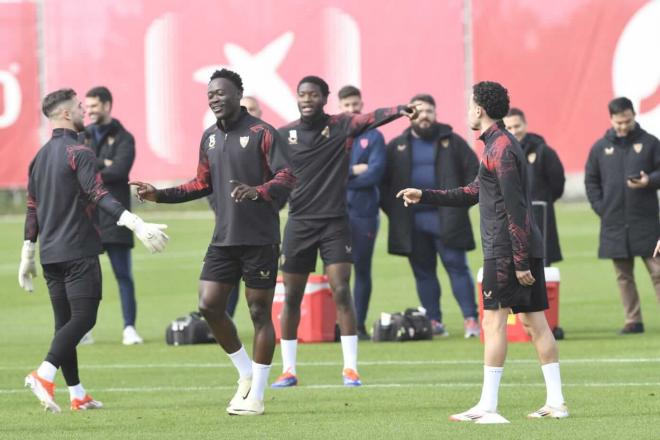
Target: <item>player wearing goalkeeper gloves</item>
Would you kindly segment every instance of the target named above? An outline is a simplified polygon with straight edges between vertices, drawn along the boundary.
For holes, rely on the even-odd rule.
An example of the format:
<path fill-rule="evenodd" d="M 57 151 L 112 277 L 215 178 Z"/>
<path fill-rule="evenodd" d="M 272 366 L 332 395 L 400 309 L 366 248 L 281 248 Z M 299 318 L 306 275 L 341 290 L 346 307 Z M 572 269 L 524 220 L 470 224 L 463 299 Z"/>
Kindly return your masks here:
<path fill-rule="evenodd" d="M 295 180 L 288 167 L 278 132 L 263 121 L 250 115 L 240 104 L 244 86 L 239 75 L 223 68 L 211 76 L 207 91 L 208 103 L 218 121 L 205 131 L 200 144 L 197 176 L 189 182 L 176 187 L 158 190 L 151 185 L 140 182 L 130 182 L 138 187 L 138 197 L 160 203 L 179 203 L 211 195 L 214 201 L 216 217 L 215 229 L 205 257 L 199 284 L 199 309 L 209 324 L 216 339 L 230 358 L 239 373 L 238 390 L 226 409 L 230 415 L 259 415 L 264 413 L 263 397 L 275 346 L 275 336 L 271 316 L 271 310 L 276 280 L 280 238 L 279 225 L 279 209 L 293 187 Z M 245 282 L 245 293 L 255 331 L 252 362 L 239 338 L 233 322 L 225 310 L 230 293 L 242 276 Z"/>
<path fill-rule="evenodd" d="M 96 169 L 96 158 L 94 152 L 78 142 L 78 133 L 84 129 L 83 119 L 85 112 L 73 89 L 61 89 L 46 95 L 41 108 L 53 127 L 52 137 L 39 151 L 29 166 L 28 195 L 24 242 L 18 276 L 20 286 L 29 292 L 33 291 L 32 277 L 36 276 L 35 244 L 38 237 L 40 242 L 40 261 L 48 288 L 53 309 L 56 329 L 48 354 L 40 366 L 25 378 L 25 385 L 30 388 L 47 410 L 59 413 L 60 409 L 54 398 L 54 377 L 60 367 L 70 391 L 71 410 L 95 409 L 102 407 L 101 403 L 91 398 L 85 391 L 79 379 L 76 347 L 83 335 L 94 326 L 102 293 L 101 273 L 98 256 L 102 249 L 94 208 L 98 206 L 117 220 L 117 224 L 131 229 L 151 252 L 163 251 L 168 238 L 163 231 L 167 225 L 145 223 L 137 216 L 128 211 L 107 192 Z"/>

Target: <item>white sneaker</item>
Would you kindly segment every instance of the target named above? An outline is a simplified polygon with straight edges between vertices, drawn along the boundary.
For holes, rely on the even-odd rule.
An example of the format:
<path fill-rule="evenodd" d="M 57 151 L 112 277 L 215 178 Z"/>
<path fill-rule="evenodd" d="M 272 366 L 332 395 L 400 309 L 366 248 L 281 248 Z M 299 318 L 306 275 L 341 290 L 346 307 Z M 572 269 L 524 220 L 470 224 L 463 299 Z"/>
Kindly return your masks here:
<path fill-rule="evenodd" d="M 489 424 L 508 423 L 510 422 L 496 412 L 491 412 L 483 410 L 477 407 L 474 407 L 464 412 L 452 415 L 449 418 L 450 421 L 465 422 L 473 422 L 481 424 Z"/>
<path fill-rule="evenodd" d="M 78 345 L 90 345 L 94 344 L 94 339 L 92 335 L 92 331 L 91 330 L 85 334 L 81 339 Z"/>
<path fill-rule="evenodd" d="M 253 399 L 248 397 L 247 399 L 242 399 L 234 405 L 227 408 L 227 413 L 231 415 L 248 416 L 262 415 L 264 412 L 264 405 L 263 400 L 259 400 Z"/>
<path fill-rule="evenodd" d="M 238 379 L 238 388 L 235 394 L 229 403 L 227 410 L 228 411 L 236 405 L 240 404 L 241 401 L 247 399 L 250 392 L 251 388 L 252 379 L 250 378 Z"/>
<path fill-rule="evenodd" d="M 136 330 L 133 326 L 126 326 L 123 331 L 123 337 L 122 341 L 123 345 L 129 345 L 142 344 L 144 341 L 139 335 Z"/>
<path fill-rule="evenodd" d="M 555 419 L 567 418 L 569 415 L 568 409 L 566 405 L 562 405 L 559 407 L 553 407 L 548 405 L 544 405 L 543 407 L 532 413 L 528 414 L 527 418 L 557 418 Z"/>
<path fill-rule="evenodd" d="M 29 388 L 32 392 L 39 400 L 46 411 L 50 411 L 54 413 L 60 413 L 61 409 L 57 404 L 54 399 L 55 384 L 44 379 L 38 376 L 36 371 L 32 371 L 29 375 L 25 377 L 25 387 Z"/>
<path fill-rule="evenodd" d="M 474 337 L 478 338 L 480 335 L 480 329 L 478 321 L 474 318 L 468 318 L 464 320 L 464 337 L 467 339 Z"/>

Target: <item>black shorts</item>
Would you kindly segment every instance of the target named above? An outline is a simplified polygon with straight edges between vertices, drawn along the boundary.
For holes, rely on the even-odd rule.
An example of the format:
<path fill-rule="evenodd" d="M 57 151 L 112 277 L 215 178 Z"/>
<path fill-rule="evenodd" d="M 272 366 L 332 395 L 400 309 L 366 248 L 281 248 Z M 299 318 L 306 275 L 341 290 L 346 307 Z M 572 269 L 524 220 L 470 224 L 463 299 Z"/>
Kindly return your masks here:
<path fill-rule="evenodd" d="M 200 280 L 217 282 L 236 285 L 242 277 L 247 288 L 260 289 L 270 289 L 275 287 L 277 274 L 277 263 L 279 255 L 279 245 L 247 246 L 216 246 L 210 245 L 204 259 Z"/>
<path fill-rule="evenodd" d="M 310 273 L 315 271 L 316 265 L 317 251 L 319 251 L 324 265 L 353 262 L 350 224 L 347 216 L 338 218 L 326 219 L 301 219 L 289 218 L 285 228 L 282 248 L 281 263 L 280 267 L 282 271 L 290 273 Z"/>
<path fill-rule="evenodd" d="M 497 310 L 501 308 L 511 308 L 514 313 L 520 313 L 542 311 L 548 309 L 548 304 L 543 259 L 530 259 L 530 269 L 535 281 L 533 285 L 529 287 L 522 286 L 516 277 L 513 257 L 498 257 L 493 259 L 488 259 L 484 261 L 482 292 L 483 305 L 485 310 Z"/>
<path fill-rule="evenodd" d="M 87 298 L 102 299 L 102 276 L 98 256 L 91 256 L 69 261 L 42 265 L 43 272 L 49 291 L 51 297 L 56 299 L 67 298 L 65 299 Z"/>

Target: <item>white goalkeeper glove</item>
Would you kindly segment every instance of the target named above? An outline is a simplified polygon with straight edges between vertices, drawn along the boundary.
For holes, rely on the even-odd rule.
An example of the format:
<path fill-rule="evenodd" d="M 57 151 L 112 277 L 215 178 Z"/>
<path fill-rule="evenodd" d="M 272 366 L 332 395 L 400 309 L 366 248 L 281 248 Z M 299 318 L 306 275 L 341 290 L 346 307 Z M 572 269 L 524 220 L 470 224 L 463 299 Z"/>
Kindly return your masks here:
<path fill-rule="evenodd" d="M 32 278 L 37 276 L 35 258 L 35 243 L 28 240 L 25 240 L 21 252 L 21 259 L 18 274 L 18 280 L 20 287 L 24 289 L 28 292 L 33 292 L 33 283 Z"/>
<path fill-rule="evenodd" d="M 163 251 L 169 238 L 163 231 L 168 225 L 162 224 L 146 223 L 138 216 L 126 210 L 121 215 L 116 224 L 127 228 L 134 232 L 137 237 L 151 253 Z"/>

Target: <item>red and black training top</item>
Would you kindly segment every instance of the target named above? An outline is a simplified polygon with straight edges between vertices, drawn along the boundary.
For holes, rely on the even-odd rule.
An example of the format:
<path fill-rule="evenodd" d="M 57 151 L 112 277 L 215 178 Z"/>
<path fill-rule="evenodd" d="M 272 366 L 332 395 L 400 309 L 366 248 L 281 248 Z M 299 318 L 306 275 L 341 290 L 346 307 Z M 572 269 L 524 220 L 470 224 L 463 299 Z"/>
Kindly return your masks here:
<path fill-rule="evenodd" d="M 239 119 L 225 129 L 219 123 L 210 127 L 204 132 L 200 144 L 197 176 L 183 185 L 156 191 L 157 203 L 179 203 L 211 195 L 216 215 L 216 222 L 211 244 L 217 246 L 256 246 L 280 243 L 279 208 L 284 203 L 296 181 L 288 167 L 288 161 L 277 130 L 263 121 L 250 115 L 242 107 Z M 247 200 L 237 203 L 230 196 L 236 185 L 231 182 L 232 179 L 257 188 L 259 196 L 257 201 Z"/>
<path fill-rule="evenodd" d="M 100 254 L 102 248 L 95 209 L 97 205 L 117 220 L 125 208 L 104 188 L 101 177 L 97 172 L 95 152 L 78 142 L 78 135 L 75 131 L 66 129 L 54 129 L 50 140 L 41 148 L 31 163 L 29 168 L 27 208 L 24 239 L 34 242 L 39 238 L 40 264 L 48 264 L 68 261 Z"/>
<path fill-rule="evenodd" d="M 481 236 L 483 248 L 484 259 L 512 256 L 517 271 L 529 270 L 529 258 L 543 258 L 542 237 L 533 219 L 530 191 L 527 175 L 527 165 L 520 146 L 515 138 L 498 124 L 494 124 L 479 137 L 485 143 L 485 147 L 478 174 L 474 181 L 467 186 L 448 190 L 436 190 L 428 189 L 423 191 L 421 203 L 449 206 L 464 206 L 479 203 Z"/>
<path fill-rule="evenodd" d="M 310 123 L 300 119 L 278 129 L 285 142 L 293 171 L 298 183 L 290 195 L 289 203 L 290 207 L 289 216 L 302 219 L 321 219 L 347 216 L 346 198 L 349 169 L 349 158 L 354 138 L 365 132 L 401 117 L 400 111 L 405 110 L 405 106 L 378 109 L 374 112 L 360 115 L 345 113 L 331 116 L 324 114 Z"/>

